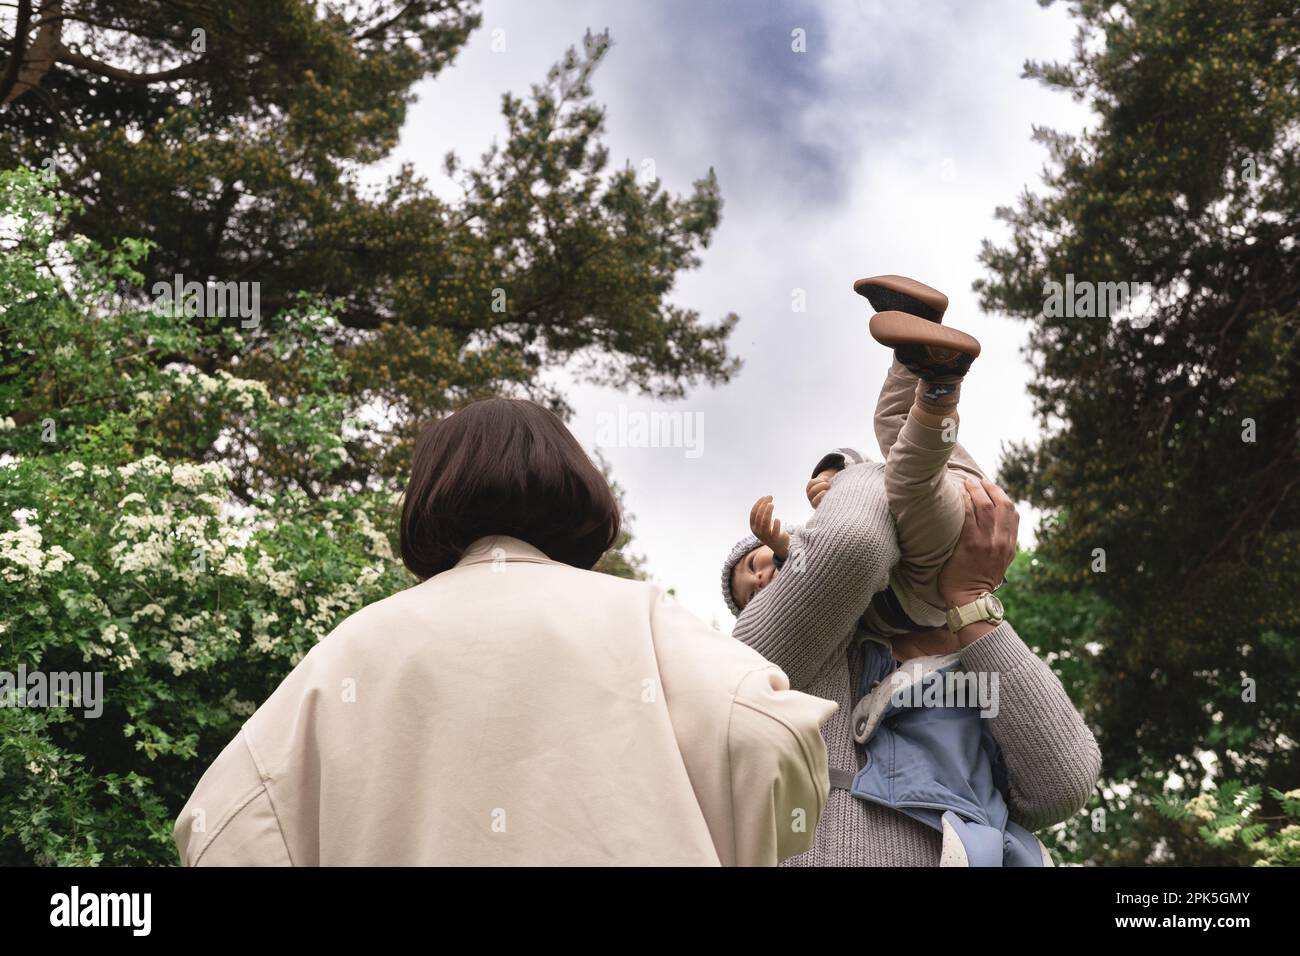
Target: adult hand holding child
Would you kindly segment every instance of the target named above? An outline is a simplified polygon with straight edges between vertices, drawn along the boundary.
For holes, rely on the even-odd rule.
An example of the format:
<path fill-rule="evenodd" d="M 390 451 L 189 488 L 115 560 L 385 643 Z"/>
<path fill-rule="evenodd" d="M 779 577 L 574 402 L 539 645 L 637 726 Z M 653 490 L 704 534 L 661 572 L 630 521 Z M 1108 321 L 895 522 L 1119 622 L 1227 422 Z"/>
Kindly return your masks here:
<path fill-rule="evenodd" d="M 983 594 L 992 592 L 1000 585 L 1016 551 L 1019 516 L 1011 499 L 993 481 L 970 478 L 965 483 L 965 519 L 955 549 L 938 576 L 938 590 L 950 608 L 970 604 Z M 959 645 L 965 647 L 995 627 L 991 622 L 975 622 L 958 632 Z"/>

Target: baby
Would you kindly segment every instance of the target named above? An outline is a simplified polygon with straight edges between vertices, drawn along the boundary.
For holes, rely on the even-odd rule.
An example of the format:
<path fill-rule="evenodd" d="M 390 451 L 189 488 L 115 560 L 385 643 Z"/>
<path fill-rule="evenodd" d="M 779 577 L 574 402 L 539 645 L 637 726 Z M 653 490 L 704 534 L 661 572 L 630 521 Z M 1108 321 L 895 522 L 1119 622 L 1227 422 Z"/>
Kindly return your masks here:
<path fill-rule="evenodd" d="M 971 336 L 940 324 L 948 303 L 944 295 L 916 281 L 897 276 L 879 276 L 854 283 L 876 311 L 870 323 L 871 335 L 896 353 L 875 411 L 874 426 L 884 459 L 884 494 L 895 521 L 900 556 L 884 589 L 861 612 L 851 735 L 863 752 L 857 772 L 832 771 L 831 787 L 848 790 L 854 797 L 892 808 L 942 833 L 941 865 L 1002 866 L 1051 866 L 1050 855 L 1029 831 L 1009 819 L 1007 770 L 987 717 L 996 717 L 996 674 L 986 710 L 963 698 L 929 697 L 930 692 L 974 675 L 963 672 L 961 656 L 937 628 L 961 629 L 964 611 L 949 613 L 938 587 L 939 574 L 956 546 L 965 518 L 965 481 L 984 477 L 970 456 L 956 443 L 957 407 L 961 382 L 981 348 Z M 752 534 L 735 546 L 723 567 L 723 596 L 736 615 L 781 574 L 799 574 L 805 548 L 791 549 L 791 536 L 774 517 L 771 495 L 758 499 L 749 513 Z M 839 449 L 820 460 L 806 489 L 810 503 L 817 509 L 840 469 L 879 469 L 850 449 Z M 999 621 L 1002 607 L 990 596 L 981 596 L 973 607 Z M 769 600 L 780 600 L 786 585 L 776 588 Z"/>
<path fill-rule="evenodd" d="M 925 639 L 915 636 L 946 625 L 946 609 L 937 588 L 939 573 L 953 550 L 964 521 L 964 480 L 985 477 L 956 439 L 961 382 L 981 348 L 975 338 L 941 323 L 949 301 L 943 294 L 919 282 L 899 276 L 882 276 L 860 280 L 853 286 L 877 311 L 869 323 L 872 337 L 895 350 L 895 360 L 883 386 L 874 417 L 875 430 L 885 462 L 885 485 L 890 509 L 895 519 L 901 559 L 891 574 L 889 587 L 875 596 L 861 619 L 869 634 L 897 642 L 896 649 Z M 737 546 L 724 569 L 724 598 L 735 615 L 777 575 L 789 557 L 790 535 L 773 516 L 773 497 L 765 495 L 752 506 L 749 521 L 753 537 Z M 830 486 L 831 477 L 845 464 L 843 456 L 828 455 L 820 462 L 807 486 L 808 499 L 815 509 Z"/>

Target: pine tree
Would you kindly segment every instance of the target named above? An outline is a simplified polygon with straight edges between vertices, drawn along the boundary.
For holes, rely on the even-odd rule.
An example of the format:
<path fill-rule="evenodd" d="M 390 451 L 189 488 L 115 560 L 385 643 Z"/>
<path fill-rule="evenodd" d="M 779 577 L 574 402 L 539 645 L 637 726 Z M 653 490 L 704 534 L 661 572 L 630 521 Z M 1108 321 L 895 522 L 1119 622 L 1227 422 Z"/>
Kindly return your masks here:
<path fill-rule="evenodd" d="M 1052 155 L 1043 190 L 998 213 L 1012 229 L 1007 243 L 983 245 L 987 278 L 976 284 L 985 306 L 1030 322 L 1031 391 L 1046 437 L 1016 449 L 1000 476 L 1011 490 L 1046 511 L 1039 555 L 1057 593 L 1088 592 L 1107 609 L 1087 639 L 1100 644 L 1084 696 L 1113 780 L 1136 782 L 1147 803 L 1176 771 L 1195 793 L 1205 751 L 1217 758 L 1216 775 L 1286 789 L 1300 777 L 1300 600 L 1300 250 L 1300 166 L 1294 144 L 1300 132 L 1300 8 L 1282 0 L 1122 0 L 1118 3 L 1084 0 L 1070 4 L 1080 29 L 1069 63 L 1028 63 L 1025 74 L 1088 103 L 1095 116 L 1080 135 L 1035 130 Z M 1076 288 L 1136 282 L 1139 294 L 1114 315 L 1054 306 L 1050 296 L 1068 281 Z M 1138 863 L 1159 834 L 1167 837 L 1172 858 L 1198 851 L 1147 811 L 1143 840 L 1112 839 L 1114 859 Z"/>

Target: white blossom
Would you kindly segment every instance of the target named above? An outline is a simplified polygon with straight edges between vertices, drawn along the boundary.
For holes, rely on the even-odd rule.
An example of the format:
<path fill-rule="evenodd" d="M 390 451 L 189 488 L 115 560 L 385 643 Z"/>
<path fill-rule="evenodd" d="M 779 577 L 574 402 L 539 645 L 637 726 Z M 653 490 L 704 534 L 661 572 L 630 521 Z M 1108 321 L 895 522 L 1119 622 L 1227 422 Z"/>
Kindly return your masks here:
<path fill-rule="evenodd" d="M 122 478 L 131 479 L 137 475 L 150 476 L 155 476 L 168 473 L 169 469 L 164 461 L 155 455 L 149 455 L 141 459 L 121 466 L 117 469 Z"/>
<path fill-rule="evenodd" d="M 36 577 L 40 574 L 44 556 L 41 548 L 42 538 L 39 528 L 21 521 L 17 530 L 0 533 L 0 558 L 9 564 L 0 570 L 0 577 L 7 581 L 14 582 Z M 20 513 L 14 512 L 15 518 Z"/>
<path fill-rule="evenodd" d="M 360 533 L 370 541 L 371 552 L 378 558 L 390 560 L 394 557 L 388 537 L 373 526 L 367 513 L 362 510 L 357 510 L 354 514 L 354 520 Z"/>
<path fill-rule="evenodd" d="M 171 544 L 154 534 L 144 541 L 131 543 L 123 541 L 114 545 L 109 552 L 115 567 L 120 573 L 129 574 L 161 568 L 172 552 Z"/>
<path fill-rule="evenodd" d="M 64 569 L 65 565 L 74 561 L 73 556 L 59 545 L 53 545 L 47 553 L 46 562 L 42 573 L 47 574 L 58 573 Z"/>
<path fill-rule="evenodd" d="M 246 559 L 240 554 L 228 554 L 220 563 L 217 569 L 219 574 L 226 577 L 247 578 L 248 574 Z"/>
<path fill-rule="evenodd" d="M 280 571 L 275 569 L 273 562 L 269 555 L 263 554 L 258 559 L 255 569 L 257 573 L 278 596 L 288 597 L 294 594 L 297 588 L 296 575 L 291 571 Z"/>
<path fill-rule="evenodd" d="M 156 603 L 150 603 L 132 613 L 132 621 L 135 622 L 146 616 L 151 617 L 156 621 L 161 621 L 165 615 L 164 609 Z"/>

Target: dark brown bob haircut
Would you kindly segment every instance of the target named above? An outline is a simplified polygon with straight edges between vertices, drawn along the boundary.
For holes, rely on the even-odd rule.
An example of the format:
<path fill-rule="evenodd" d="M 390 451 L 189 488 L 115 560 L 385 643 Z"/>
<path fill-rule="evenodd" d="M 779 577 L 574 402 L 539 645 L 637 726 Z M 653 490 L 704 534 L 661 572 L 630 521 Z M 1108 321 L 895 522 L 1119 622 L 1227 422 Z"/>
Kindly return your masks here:
<path fill-rule="evenodd" d="M 618 505 L 608 483 L 558 416 L 540 405 L 526 400 L 496 398 L 478 401 L 424 427 L 416 444 L 402 513 L 400 543 L 404 563 L 421 581 L 453 567 L 473 541 L 488 535 L 509 535 L 533 545 L 553 560 L 588 570 L 618 539 L 621 524 Z"/>

